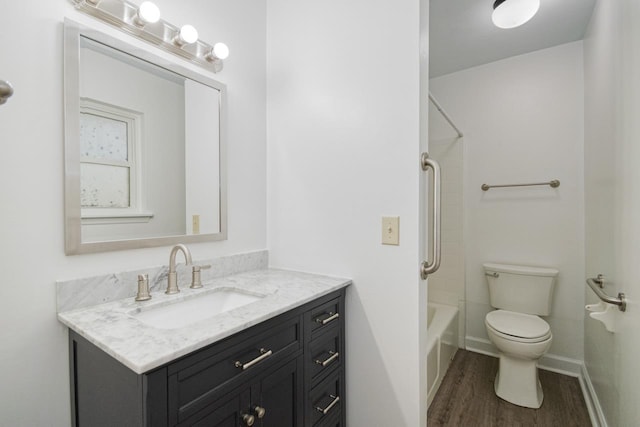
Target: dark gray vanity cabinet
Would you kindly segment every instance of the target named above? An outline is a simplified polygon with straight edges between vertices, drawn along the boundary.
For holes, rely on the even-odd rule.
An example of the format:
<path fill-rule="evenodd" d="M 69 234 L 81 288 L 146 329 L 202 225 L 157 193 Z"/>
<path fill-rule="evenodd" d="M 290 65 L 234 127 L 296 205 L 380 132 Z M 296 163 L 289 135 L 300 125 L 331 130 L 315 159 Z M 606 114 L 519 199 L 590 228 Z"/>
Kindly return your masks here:
<path fill-rule="evenodd" d="M 296 357 L 263 374 L 251 384 L 240 388 L 226 397 L 211 404 L 192 416 L 171 425 L 213 427 L 242 426 L 251 425 L 265 427 L 295 426 L 302 425 L 302 379 L 300 374 L 302 370 L 302 357 Z"/>
<path fill-rule="evenodd" d="M 192 426 L 240 427 L 250 425 L 261 427 L 344 426 L 344 293 L 342 289 L 268 320 L 144 374 L 137 374 L 74 332 L 70 330 L 70 352 L 73 425 L 77 427 L 93 426 L 143 426 L 147 427 Z"/>
<path fill-rule="evenodd" d="M 335 426 L 334 419 L 340 420 L 340 425 L 344 425 L 344 398 L 345 394 L 344 373 L 344 297 L 330 298 L 306 311 L 304 315 L 305 338 L 304 343 L 306 397 L 305 402 L 305 426 Z"/>

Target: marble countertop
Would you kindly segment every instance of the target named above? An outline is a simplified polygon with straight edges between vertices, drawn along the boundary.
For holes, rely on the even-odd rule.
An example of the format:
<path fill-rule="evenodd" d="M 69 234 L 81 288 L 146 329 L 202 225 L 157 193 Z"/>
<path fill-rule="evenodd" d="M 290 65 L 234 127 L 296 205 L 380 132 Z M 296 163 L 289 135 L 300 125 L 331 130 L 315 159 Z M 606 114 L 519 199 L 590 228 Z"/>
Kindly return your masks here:
<path fill-rule="evenodd" d="M 181 293 L 167 296 L 162 292 L 153 293 L 150 301 L 136 302 L 133 297 L 84 308 L 58 313 L 58 320 L 138 374 L 146 372 L 266 320 L 349 285 L 351 281 L 347 279 L 283 270 L 267 269 L 246 272 L 211 280 L 200 289 L 192 290 L 186 285 L 181 285 Z M 260 300 L 176 329 L 159 329 L 134 318 L 134 314 L 140 311 L 213 292 L 221 288 L 231 288 L 251 295 L 264 296 Z"/>

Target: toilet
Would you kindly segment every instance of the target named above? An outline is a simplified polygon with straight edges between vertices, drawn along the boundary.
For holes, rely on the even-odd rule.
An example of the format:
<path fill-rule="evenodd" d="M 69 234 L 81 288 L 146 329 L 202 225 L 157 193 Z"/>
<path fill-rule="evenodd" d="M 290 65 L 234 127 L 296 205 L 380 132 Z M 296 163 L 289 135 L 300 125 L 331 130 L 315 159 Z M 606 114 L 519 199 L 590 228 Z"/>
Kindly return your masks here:
<path fill-rule="evenodd" d="M 502 399 L 519 406 L 538 409 L 543 403 L 543 391 L 538 377 L 537 362 L 548 350 L 552 341 L 552 335 L 549 324 L 538 316 L 546 316 L 550 314 L 555 279 L 559 271 L 552 268 L 487 263 L 483 265 L 489 287 L 490 303 L 496 310 L 489 312 L 485 318 L 485 325 L 489 338 L 499 351 L 499 367 L 494 384 L 495 394 Z"/>

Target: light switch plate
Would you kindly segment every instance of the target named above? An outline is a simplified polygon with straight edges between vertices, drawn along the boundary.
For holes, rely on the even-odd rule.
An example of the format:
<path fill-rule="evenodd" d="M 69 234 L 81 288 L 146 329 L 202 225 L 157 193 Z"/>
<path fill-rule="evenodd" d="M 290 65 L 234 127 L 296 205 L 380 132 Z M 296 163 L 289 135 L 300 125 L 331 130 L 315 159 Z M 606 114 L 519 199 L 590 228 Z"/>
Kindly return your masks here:
<path fill-rule="evenodd" d="M 194 214 L 192 217 L 192 233 L 195 234 L 200 234 L 200 215 Z"/>
<path fill-rule="evenodd" d="M 382 244 L 389 245 L 399 245 L 399 217 L 382 217 Z"/>

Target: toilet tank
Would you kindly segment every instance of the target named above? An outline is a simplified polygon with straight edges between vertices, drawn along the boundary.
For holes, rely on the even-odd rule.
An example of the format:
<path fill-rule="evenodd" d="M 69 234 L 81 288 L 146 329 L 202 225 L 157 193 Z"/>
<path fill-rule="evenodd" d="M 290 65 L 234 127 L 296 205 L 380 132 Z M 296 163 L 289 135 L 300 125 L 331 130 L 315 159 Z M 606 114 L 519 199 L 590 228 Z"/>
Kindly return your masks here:
<path fill-rule="evenodd" d="M 546 316 L 550 314 L 555 279 L 559 271 L 553 268 L 487 263 L 483 265 L 489 288 L 491 306 L 495 308 L 529 314 Z"/>

